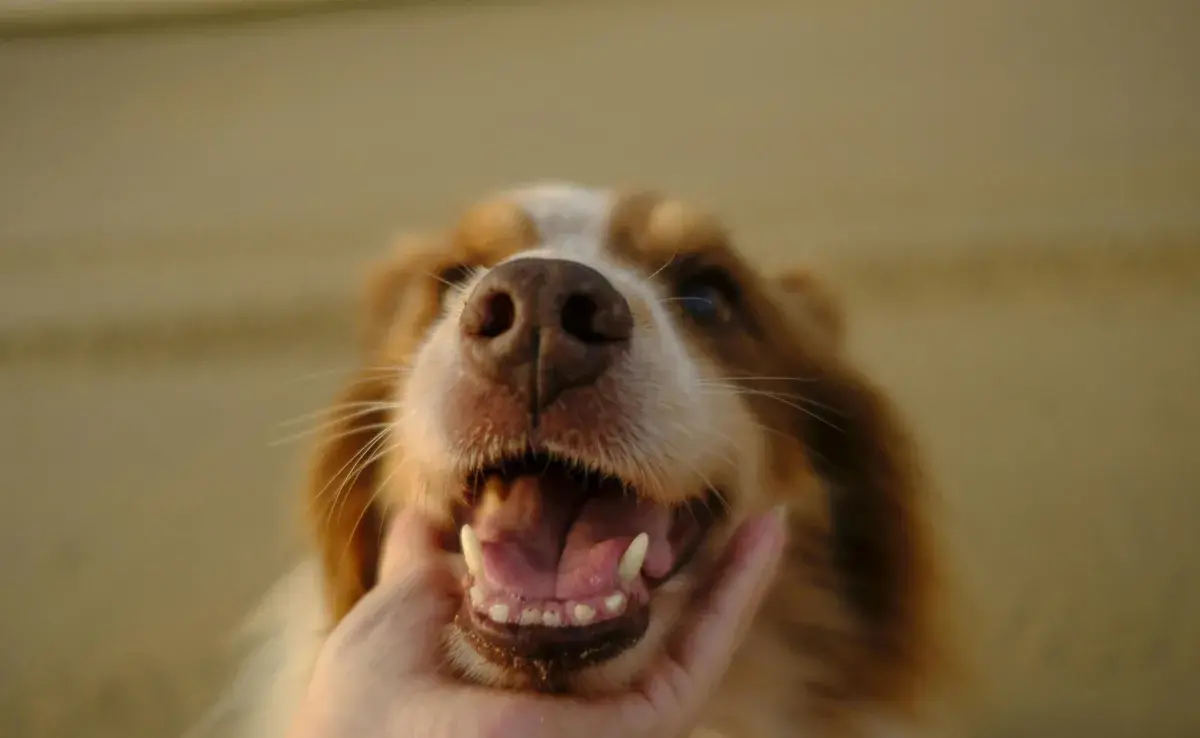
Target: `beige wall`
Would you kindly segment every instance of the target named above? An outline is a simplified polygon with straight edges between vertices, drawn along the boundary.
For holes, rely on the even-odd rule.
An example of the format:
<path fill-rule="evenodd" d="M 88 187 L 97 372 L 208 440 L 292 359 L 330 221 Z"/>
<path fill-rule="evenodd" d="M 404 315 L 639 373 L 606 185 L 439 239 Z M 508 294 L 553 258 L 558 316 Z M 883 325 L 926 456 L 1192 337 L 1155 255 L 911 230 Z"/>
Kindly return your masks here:
<path fill-rule="evenodd" d="M 1200 106 L 1196 0 L 642 1 L 448 4 L 257 23 L 0 40 L 0 562 L 0 735 L 36 738 L 175 735 L 213 693 L 230 630 L 295 553 L 294 518 L 306 442 L 269 445 L 299 429 L 280 425 L 327 403 L 348 360 L 350 298 L 363 261 L 379 254 L 393 230 L 443 223 L 461 203 L 492 187 L 541 176 L 660 186 L 713 206 L 732 223 L 739 245 L 765 268 L 816 257 L 850 276 L 854 351 L 914 418 L 952 512 L 946 529 L 980 615 L 970 623 L 994 689 L 972 736 L 1200 736 L 1200 538 L 1195 537 L 1200 479 L 1200 355 Z"/>
<path fill-rule="evenodd" d="M 297 290 L 316 298 L 352 279 L 352 269 L 397 229 L 431 224 L 471 193 L 517 180 L 550 176 L 668 186 L 717 207 L 735 223 L 746 247 L 777 260 L 783 246 L 848 255 L 940 247 L 973 248 L 1126 241 L 1144 236 L 1200 234 L 1200 97 L 1194 93 L 1200 51 L 1191 34 L 1200 6 L 1187 0 L 966 3 L 925 0 L 889 3 L 716 2 L 427 6 L 398 12 L 367 12 L 228 27 L 21 41 L 0 46 L 0 141 L 6 142 L 0 194 L 0 330 L 15 323 L 123 319 L 151 310 L 193 311 L 277 301 Z M 186 280 L 204 259 L 219 257 L 245 266 L 215 289 Z M 288 267 L 265 281 L 258 272 L 285 253 Z M 104 281 L 68 269 L 68 265 L 96 263 Z M 52 286 L 70 290 L 72 302 L 59 301 Z"/>
<path fill-rule="evenodd" d="M 69 26 L 83 21 L 136 19 L 151 16 L 166 16 L 239 10 L 298 6 L 318 4 L 329 0 L 0 0 L 0 32 L 6 25 L 25 29 Z"/>

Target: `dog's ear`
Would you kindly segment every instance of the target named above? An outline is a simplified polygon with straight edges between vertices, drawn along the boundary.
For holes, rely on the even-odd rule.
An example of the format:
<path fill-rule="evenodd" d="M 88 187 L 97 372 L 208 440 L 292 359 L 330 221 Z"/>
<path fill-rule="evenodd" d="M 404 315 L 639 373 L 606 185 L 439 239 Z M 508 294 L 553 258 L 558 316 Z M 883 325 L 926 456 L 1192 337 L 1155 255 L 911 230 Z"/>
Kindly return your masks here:
<path fill-rule="evenodd" d="M 834 355 L 824 352 L 821 360 L 794 364 L 787 368 L 805 379 L 803 409 L 787 413 L 798 448 L 779 441 L 776 466 L 784 470 L 797 468 L 796 452 L 819 481 L 817 496 L 807 483 L 788 485 L 790 543 L 766 617 L 775 618 L 786 640 L 795 643 L 823 666 L 820 673 L 805 676 L 807 692 L 833 720 L 847 720 L 868 710 L 918 724 L 939 717 L 927 711 L 960 684 L 956 637 L 951 633 L 940 560 L 930 518 L 932 499 L 910 436 L 883 393 Z M 767 423 L 781 429 L 782 413 Z"/>
<path fill-rule="evenodd" d="M 385 259 L 371 265 L 364 281 L 359 320 L 359 341 L 361 350 L 368 355 L 374 354 L 385 338 L 399 309 L 406 282 L 410 279 L 408 271 L 398 259 Z"/>
<path fill-rule="evenodd" d="M 437 303 L 429 298 L 436 295 L 436 288 L 431 288 L 437 281 L 437 265 L 442 257 L 439 248 L 442 238 L 432 235 L 410 235 L 398 240 L 389 255 L 369 266 L 363 287 L 359 323 L 360 348 L 368 359 L 375 360 L 383 349 L 393 326 L 401 318 L 413 323 L 429 319 L 428 311 L 436 311 Z M 411 348 L 401 345 L 400 350 Z"/>
<path fill-rule="evenodd" d="M 375 583 L 383 536 L 384 520 L 375 498 L 382 475 L 382 451 L 388 447 L 387 430 L 391 424 L 393 383 L 380 372 L 367 367 L 343 391 L 331 410 L 310 471 L 307 505 L 310 523 L 322 558 L 326 591 L 335 621 L 340 620 Z"/>
<path fill-rule="evenodd" d="M 793 327 L 807 338 L 816 338 L 824 342 L 828 348 L 838 352 L 843 345 L 845 333 L 845 317 L 841 300 L 830 285 L 806 268 L 794 268 L 781 273 L 772 280 L 777 304 L 782 307 Z"/>
<path fill-rule="evenodd" d="M 399 367 L 420 338 L 416 327 L 429 322 L 437 312 L 437 289 L 429 254 L 437 254 L 428 239 L 413 237 L 400 241 L 390 256 L 370 267 L 364 286 L 360 323 L 360 368 L 339 395 L 323 425 L 310 472 L 307 505 L 311 527 L 322 556 L 327 590 L 334 616 L 339 619 L 375 584 L 385 522 L 379 498 L 379 486 L 383 483 L 385 454 L 392 444 L 388 435 L 394 419 Z"/>
<path fill-rule="evenodd" d="M 794 623 L 795 637 L 818 649 L 826 644 L 841 670 L 836 683 L 829 685 L 832 701 L 862 699 L 900 709 L 916 709 L 927 687 L 947 685 L 947 675 L 957 671 L 957 645 L 947 630 L 945 577 L 931 518 L 936 504 L 913 435 L 886 391 L 865 376 L 842 348 L 847 337 L 842 306 L 827 285 L 810 272 L 798 270 L 768 280 L 776 310 L 765 312 L 781 323 L 769 322 L 767 332 L 774 337 L 771 357 L 764 364 L 772 375 L 800 378 L 796 403 L 759 400 L 759 413 L 770 428 L 788 428 L 801 449 L 780 444 L 780 467 L 790 467 L 798 450 L 819 481 L 824 499 L 819 515 L 793 522 L 794 545 L 788 568 L 798 582 L 811 582 L 813 566 L 832 575 L 833 590 L 850 617 L 855 635 L 847 641 L 832 635 L 813 646 L 813 628 L 801 618 Z M 815 555 L 811 541 L 824 539 Z"/>
<path fill-rule="evenodd" d="M 838 358 L 822 369 L 810 390 L 829 422 L 809 422 L 805 436 L 811 465 L 822 480 L 828 496 L 832 561 L 849 605 L 867 636 L 861 682 L 874 685 L 871 691 L 905 704 L 947 667 L 947 637 L 941 617 L 944 581 L 930 517 L 935 503 L 911 434 L 884 392 Z"/>

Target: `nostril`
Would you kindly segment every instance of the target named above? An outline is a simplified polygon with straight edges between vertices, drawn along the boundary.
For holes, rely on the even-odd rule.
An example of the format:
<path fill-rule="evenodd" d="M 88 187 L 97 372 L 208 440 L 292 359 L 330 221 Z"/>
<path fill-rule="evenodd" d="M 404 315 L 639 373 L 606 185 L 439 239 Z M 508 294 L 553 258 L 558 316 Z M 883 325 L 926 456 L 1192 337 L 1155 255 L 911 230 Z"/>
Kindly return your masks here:
<path fill-rule="evenodd" d="M 502 335 L 512 328 L 515 317 L 515 306 L 510 295 L 505 292 L 494 292 L 485 298 L 479 320 L 473 332 L 476 336 L 484 338 L 496 338 Z"/>
<path fill-rule="evenodd" d="M 561 327 L 568 334 L 585 343 L 599 343 L 613 339 L 601 331 L 598 322 L 599 305 L 592 297 L 578 293 L 570 296 L 564 303 L 561 313 Z"/>

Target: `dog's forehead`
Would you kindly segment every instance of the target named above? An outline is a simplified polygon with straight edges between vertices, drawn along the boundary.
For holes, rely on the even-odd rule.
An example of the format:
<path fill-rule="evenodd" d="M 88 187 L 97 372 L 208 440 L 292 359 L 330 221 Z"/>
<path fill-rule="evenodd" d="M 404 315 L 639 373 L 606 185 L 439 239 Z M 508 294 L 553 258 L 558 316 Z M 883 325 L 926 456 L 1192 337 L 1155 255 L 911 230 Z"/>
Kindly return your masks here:
<path fill-rule="evenodd" d="M 652 192 L 595 187 L 560 180 L 518 186 L 494 194 L 469 210 L 457 227 L 456 250 L 469 263 L 488 267 L 517 258 L 553 258 L 580 261 L 611 277 L 658 274 L 666 264 L 698 254 L 715 263 L 735 261 L 723 230 L 714 217 L 682 201 Z"/>
<path fill-rule="evenodd" d="M 519 209 L 531 222 L 538 236 L 532 251 L 567 257 L 594 259 L 604 253 L 609 237 L 611 219 L 616 197 L 610 190 L 595 188 L 564 182 L 545 182 L 518 188 L 506 193 L 506 199 Z"/>

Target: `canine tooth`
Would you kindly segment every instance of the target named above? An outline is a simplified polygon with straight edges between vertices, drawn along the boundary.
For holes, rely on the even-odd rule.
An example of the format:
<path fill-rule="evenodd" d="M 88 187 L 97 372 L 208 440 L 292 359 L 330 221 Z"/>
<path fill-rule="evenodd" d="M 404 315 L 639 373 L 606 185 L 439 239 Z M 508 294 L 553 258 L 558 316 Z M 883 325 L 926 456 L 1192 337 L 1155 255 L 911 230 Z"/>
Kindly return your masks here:
<path fill-rule="evenodd" d="M 476 585 L 471 587 L 469 594 L 473 606 L 477 608 L 481 607 L 485 598 L 484 590 L 478 585 Z"/>
<path fill-rule="evenodd" d="M 624 608 L 626 601 L 626 597 L 623 593 L 617 592 L 607 596 L 604 600 L 604 608 L 611 614 L 617 614 Z"/>
<path fill-rule="evenodd" d="M 543 623 L 542 614 L 536 609 L 529 608 L 523 611 L 520 616 L 520 625 L 537 625 Z"/>
<path fill-rule="evenodd" d="M 490 619 L 498 623 L 507 623 L 509 615 L 509 607 L 504 604 L 494 604 L 489 608 L 488 613 Z"/>
<path fill-rule="evenodd" d="M 583 604 L 576 604 L 573 611 L 575 621 L 581 625 L 585 625 L 591 622 L 595 616 L 595 610 L 590 606 Z"/>
<path fill-rule="evenodd" d="M 639 575 L 647 553 L 649 544 L 649 535 L 644 532 L 635 537 L 622 557 L 618 566 L 618 575 L 625 582 L 631 582 Z"/>
<path fill-rule="evenodd" d="M 481 545 L 477 536 L 469 524 L 465 524 L 460 531 L 460 541 L 463 554 L 467 567 L 472 576 L 479 577 L 483 575 L 483 554 Z"/>
<path fill-rule="evenodd" d="M 557 627 L 561 625 L 561 618 L 557 612 L 551 611 L 547 611 L 542 614 L 542 624 L 549 627 Z"/>

